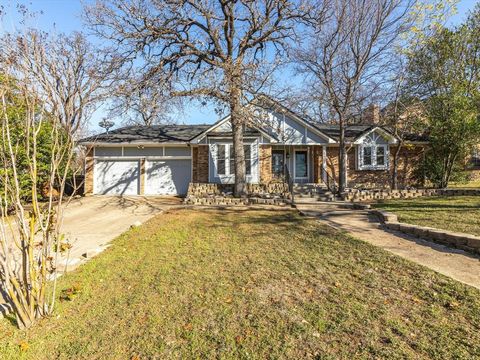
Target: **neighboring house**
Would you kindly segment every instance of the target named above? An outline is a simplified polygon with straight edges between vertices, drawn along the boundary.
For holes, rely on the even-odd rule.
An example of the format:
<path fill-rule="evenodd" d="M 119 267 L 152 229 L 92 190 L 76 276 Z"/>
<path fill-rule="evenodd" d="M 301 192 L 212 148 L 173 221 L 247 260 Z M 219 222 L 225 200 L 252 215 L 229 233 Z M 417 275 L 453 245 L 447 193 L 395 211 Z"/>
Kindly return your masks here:
<path fill-rule="evenodd" d="M 464 164 L 464 168 L 468 175 L 468 180 L 475 181 L 480 179 L 480 145 L 476 145 L 472 150 L 471 154 L 465 160 Z"/>
<path fill-rule="evenodd" d="M 162 195 L 185 195 L 190 182 L 230 184 L 234 182 L 232 134 L 228 116 L 212 125 L 160 125 L 147 127 L 129 126 L 84 139 L 79 143 L 88 147 L 85 165 L 85 194 Z M 338 179 L 338 126 L 334 125 L 313 123 L 302 118 L 282 105 L 270 99 L 264 99 L 262 106 L 255 110 L 263 120 L 260 125 L 246 127 L 244 133 L 247 181 L 251 183 L 266 183 L 280 181 L 284 178 L 286 167 L 295 183 L 323 183 L 328 177 Z M 378 125 L 378 113 L 365 119 L 365 123 L 347 127 L 346 136 L 349 148 L 347 177 L 349 187 L 388 188 L 391 181 L 392 154 L 398 142 L 388 129 Z M 413 170 L 421 162 L 426 141 L 413 135 L 401 152 L 399 164 L 399 184 L 404 187 L 416 184 Z"/>

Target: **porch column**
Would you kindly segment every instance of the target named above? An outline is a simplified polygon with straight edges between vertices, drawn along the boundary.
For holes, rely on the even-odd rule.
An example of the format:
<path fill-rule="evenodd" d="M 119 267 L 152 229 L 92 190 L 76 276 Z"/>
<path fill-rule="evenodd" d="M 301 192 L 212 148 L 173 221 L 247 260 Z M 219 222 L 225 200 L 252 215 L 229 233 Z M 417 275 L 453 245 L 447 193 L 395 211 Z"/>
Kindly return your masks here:
<path fill-rule="evenodd" d="M 325 183 L 327 182 L 326 164 L 326 158 L 327 154 L 326 147 L 324 144 L 322 147 L 322 178 Z"/>

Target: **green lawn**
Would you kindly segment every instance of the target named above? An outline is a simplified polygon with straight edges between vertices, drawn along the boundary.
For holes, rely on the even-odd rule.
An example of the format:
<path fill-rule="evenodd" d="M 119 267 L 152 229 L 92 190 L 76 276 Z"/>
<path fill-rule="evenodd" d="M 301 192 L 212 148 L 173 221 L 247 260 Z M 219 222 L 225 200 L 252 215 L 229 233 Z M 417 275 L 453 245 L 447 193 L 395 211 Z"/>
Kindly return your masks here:
<path fill-rule="evenodd" d="M 73 300 L 60 302 L 55 316 L 44 320 L 29 332 L 18 331 L 9 321 L 0 321 L 0 359 L 169 359 L 212 359 L 316 358 L 320 359 L 383 358 L 459 358 L 470 359 L 480 357 L 480 291 L 462 284 L 322 225 L 314 220 L 302 218 L 292 211 L 202 211 L 182 210 L 161 215 L 116 239 L 109 249 L 76 271 L 60 279 L 60 290 L 75 287 L 81 290 Z"/>
<path fill-rule="evenodd" d="M 438 197 L 428 197 L 405 200 L 391 200 L 380 203 L 374 205 L 374 207 L 389 211 L 397 214 L 400 222 L 432 227 L 456 232 L 460 232 L 472 234 L 480 236 L 480 196 L 452 196 L 450 197 L 440 196 Z"/>

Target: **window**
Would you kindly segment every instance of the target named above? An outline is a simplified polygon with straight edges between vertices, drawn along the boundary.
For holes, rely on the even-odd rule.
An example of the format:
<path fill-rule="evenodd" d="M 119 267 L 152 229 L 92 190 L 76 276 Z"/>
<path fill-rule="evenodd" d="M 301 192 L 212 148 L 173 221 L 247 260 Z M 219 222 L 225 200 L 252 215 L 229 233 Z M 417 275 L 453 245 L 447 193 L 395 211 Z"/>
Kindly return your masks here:
<path fill-rule="evenodd" d="M 376 148 L 376 162 L 377 166 L 384 166 L 385 164 L 385 147 L 381 146 L 380 146 Z"/>
<path fill-rule="evenodd" d="M 234 150 L 233 145 L 228 145 L 229 149 L 229 174 L 234 175 L 235 171 L 234 164 L 235 159 L 234 156 Z"/>
<path fill-rule="evenodd" d="M 479 147 L 475 147 L 472 152 L 471 163 L 472 166 L 475 167 L 480 167 L 480 149 Z"/>
<path fill-rule="evenodd" d="M 363 165 L 366 166 L 371 166 L 372 164 L 372 146 L 368 146 L 363 148 Z"/>
<path fill-rule="evenodd" d="M 368 144 L 366 145 L 360 145 L 358 155 L 358 170 L 384 170 L 388 169 L 388 145 L 384 144 Z"/>
<path fill-rule="evenodd" d="M 235 160 L 234 155 L 234 151 L 233 144 L 217 144 L 217 175 L 234 175 L 235 170 L 234 165 Z M 251 145 L 244 145 L 244 150 L 246 171 L 246 175 L 251 175 L 252 168 Z M 226 167 L 228 163 L 228 168 Z"/>
<path fill-rule="evenodd" d="M 221 144 L 217 145 L 217 174 L 220 175 L 225 175 L 226 173 L 226 145 L 222 145 Z"/>
<path fill-rule="evenodd" d="M 274 177 L 279 178 L 284 175 L 284 151 L 282 150 L 273 150 L 272 153 L 272 173 Z"/>
<path fill-rule="evenodd" d="M 246 175 L 251 175 L 251 146 L 249 145 L 244 145 L 245 162 L 246 170 Z"/>
<path fill-rule="evenodd" d="M 357 150 L 357 170 L 387 170 L 389 167 L 389 139 L 374 131 L 366 135 L 359 143 Z"/>

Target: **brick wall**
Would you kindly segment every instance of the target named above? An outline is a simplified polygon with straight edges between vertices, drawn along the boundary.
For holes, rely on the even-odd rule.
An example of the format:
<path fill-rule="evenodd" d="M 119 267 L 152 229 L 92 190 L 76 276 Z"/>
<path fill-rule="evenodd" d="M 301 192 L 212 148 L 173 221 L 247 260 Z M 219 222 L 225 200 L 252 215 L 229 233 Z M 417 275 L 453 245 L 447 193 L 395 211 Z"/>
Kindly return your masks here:
<path fill-rule="evenodd" d="M 328 174 L 334 178 L 338 184 L 339 157 L 338 154 L 338 147 L 327 147 L 326 152 L 326 166 Z"/>
<path fill-rule="evenodd" d="M 203 183 L 208 183 L 209 165 L 209 159 L 208 155 L 209 149 L 208 145 L 200 145 L 192 148 L 192 182 Z"/>
<path fill-rule="evenodd" d="M 84 194 L 87 195 L 92 195 L 93 193 L 93 171 L 94 165 L 93 152 L 93 148 L 89 148 L 87 152 L 85 158 L 85 167 Z"/>
<path fill-rule="evenodd" d="M 377 188 L 390 188 L 393 170 L 393 160 L 396 147 L 391 146 L 390 149 L 390 170 L 356 170 L 356 155 L 355 148 L 351 148 L 347 154 L 347 167 L 348 187 Z M 419 180 L 415 178 L 415 171 L 422 161 L 424 148 L 421 146 L 404 146 L 400 151 L 398 165 L 398 179 L 399 187 L 416 186 Z M 338 173 L 339 169 L 338 162 L 338 147 L 327 147 L 327 170 L 330 175 L 334 176 L 338 183 Z"/>
<path fill-rule="evenodd" d="M 260 178 L 260 183 L 269 183 L 272 179 L 272 164 L 271 160 L 272 152 L 272 147 L 269 145 L 259 145 L 259 156 Z"/>
<path fill-rule="evenodd" d="M 312 152 L 313 162 L 313 182 L 318 183 L 322 182 L 321 165 L 322 167 L 322 146 L 313 146 Z"/>

